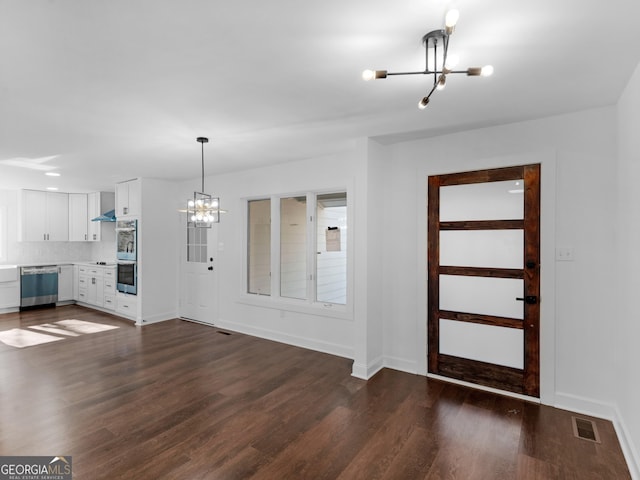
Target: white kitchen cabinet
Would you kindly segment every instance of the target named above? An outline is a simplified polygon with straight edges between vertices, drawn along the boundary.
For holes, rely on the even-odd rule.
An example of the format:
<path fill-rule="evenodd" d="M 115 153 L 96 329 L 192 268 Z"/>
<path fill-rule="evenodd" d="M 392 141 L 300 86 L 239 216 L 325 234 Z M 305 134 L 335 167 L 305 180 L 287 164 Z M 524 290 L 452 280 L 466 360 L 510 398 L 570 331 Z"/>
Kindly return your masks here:
<path fill-rule="evenodd" d="M 67 193 L 49 192 L 30 190 L 23 190 L 21 200 L 21 211 L 20 215 L 21 225 L 21 241 L 69 241 L 69 199 Z"/>
<path fill-rule="evenodd" d="M 88 237 L 90 241 L 101 241 L 101 222 L 95 222 L 91 220 L 97 217 L 104 213 L 101 209 L 101 199 L 100 192 L 92 192 L 87 195 L 88 201 Z"/>
<path fill-rule="evenodd" d="M 96 221 L 91 221 L 94 219 L 115 208 L 115 194 L 112 192 L 93 192 L 88 194 L 88 241 L 100 241 L 104 238 L 103 231 L 110 222 Z"/>
<path fill-rule="evenodd" d="M 74 269 L 73 265 L 62 265 L 58 267 L 58 302 L 70 301 L 74 299 Z"/>
<path fill-rule="evenodd" d="M 102 307 L 104 303 L 104 290 L 103 269 L 99 266 L 92 266 L 80 265 L 78 268 L 78 301 L 92 305 Z"/>
<path fill-rule="evenodd" d="M 87 194 L 88 208 L 88 241 L 101 241 L 100 228 L 100 222 L 93 222 L 92 219 L 97 217 L 101 215 L 100 204 L 100 196 L 99 192 L 94 192 Z"/>
<path fill-rule="evenodd" d="M 103 306 L 105 309 L 114 310 L 116 309 L 116 302 L 115 298 L 116 292 L 116 267 L 104 267 L 103 272 L 104 272 L 103 279 L 103 294 L 104 292 Z"/>
<path fill-rule="evenodd" d="M 12 309 L 20 307 L 20 295 L 19 272 L 19 268 L 16 266 L 0 266 L 0 309 Z"/>
<path fill-rule="evenodd" d="M 78 265 L 73 265 L 73 280 L 74 278 L 73 287 L 73 300 L 78 301 L 79 299 L 79 269 Z"/>
<path fill-rule="evenodd" d="M 116 310 L 116 267 L 112 265 L 103 266 L 103 265 L 80 264 L 76 265 L 77 271 L 77 301 L 87 304 L 87 306 L 98 307 L 105 310 Z"/>
<path fill-rule="evenodd" d="M 116 184 L 116 218 L 138 217 L 140 215 L 141 205 L 141 184 L 140 179 L 135 179 L 122 182 Z"/>
<path fill-rule="evenodd" d="M 121 315 L 134 319 L 137 319 L 138 300 L 135 295 L 126 294 L 117 292 L 116 297 L 116 312 Z"/>
<path fill-rule="evenodd" d="M 103 269 L 100 267 L 88 267 L 87 283 L 87 303 L 102 307 L 104 303 L 104 288 Z"/>
<path fill-rule="evenodd" d="M 77 193 L 69 193 L 69 241 L 88 241 L 88 198 L 87 194 Z"/>

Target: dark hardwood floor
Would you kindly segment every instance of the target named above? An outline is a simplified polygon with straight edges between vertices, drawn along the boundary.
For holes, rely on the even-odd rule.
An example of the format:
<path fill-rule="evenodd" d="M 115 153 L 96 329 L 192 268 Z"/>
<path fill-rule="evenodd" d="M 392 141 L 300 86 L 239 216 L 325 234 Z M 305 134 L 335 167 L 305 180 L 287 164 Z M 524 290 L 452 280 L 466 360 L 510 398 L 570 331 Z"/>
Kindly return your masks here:
<path fill-rule="evenodd" d="M 373 479 L 630 479 L 613 427 L 609 421 L 594 419 L 602 441 L 598 444 L 573 437 L 571 413 L 387 369 L 367 382 L 351 377 L 351 360 L 237 334 L 225 335 L 215 328 L 179 320 L 141 327 L 110 315 L 75 306 L 0 315 L 0 330 L 23 328 L 70 318 L 121 327 L 21 349 L 0 344 L 0 455 L 72 455 L 74 479 Z"/>

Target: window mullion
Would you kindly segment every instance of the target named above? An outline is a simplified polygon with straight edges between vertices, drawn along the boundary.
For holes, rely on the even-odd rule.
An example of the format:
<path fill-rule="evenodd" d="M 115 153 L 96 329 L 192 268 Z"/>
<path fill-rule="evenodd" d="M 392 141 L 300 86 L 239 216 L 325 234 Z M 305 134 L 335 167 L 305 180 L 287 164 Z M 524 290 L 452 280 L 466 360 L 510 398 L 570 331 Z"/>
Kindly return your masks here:
<path fill-rule="evenodd" d="M 281 273 L 281 252 L 280 243 L 281 239 L 280 226 L 281 217 L 280 210 L 280 197 L 275 197 L 271 197 L 271 247 L 271 287 L 272 297 L 281 297 L 281 283 L 280 279 Z"/>
<path fill-rule="evenodd" d="M 307 259 L 307 298 L 309 303 L 315 303 L 316 299 L 316 264 L 317 258 L 316 245 L 316 226 L 317 222 L 316 215 L 316 195 L 313 193 L 307 193 L 307 233 L 306 237 Z"/>

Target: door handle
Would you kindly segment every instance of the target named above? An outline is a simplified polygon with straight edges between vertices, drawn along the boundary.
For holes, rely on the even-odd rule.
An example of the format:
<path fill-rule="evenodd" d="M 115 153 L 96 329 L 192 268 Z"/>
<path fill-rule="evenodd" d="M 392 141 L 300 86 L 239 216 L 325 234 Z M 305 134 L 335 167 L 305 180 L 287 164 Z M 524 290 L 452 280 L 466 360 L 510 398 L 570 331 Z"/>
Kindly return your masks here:
<path fill-rule="evenodd" d="M 538 300 L 537 296 L 529 295 L 531 296 L 520 297 L 516 297 L 516 300 L 519 301 L 523 301 L 528 304 L 537 304 Z"/>
<path fill-rule="evenodd" d="M 209 266 L 208 269 L 209 271 L 213 271 L 213 266 Z"/>

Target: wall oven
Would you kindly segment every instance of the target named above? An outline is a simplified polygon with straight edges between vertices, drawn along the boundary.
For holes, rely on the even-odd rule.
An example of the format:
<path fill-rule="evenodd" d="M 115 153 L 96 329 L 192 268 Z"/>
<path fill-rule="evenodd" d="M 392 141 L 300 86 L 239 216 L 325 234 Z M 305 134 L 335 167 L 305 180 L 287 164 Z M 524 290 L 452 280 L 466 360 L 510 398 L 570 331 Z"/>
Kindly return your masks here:
<path fill-rule="evenodd" d="M 137 261 L 137 220 L 118 220 L 116 226 L 117 260 L 130 261 Z"/>
<path fill-rule="evenodd" d="M 117 291 L 129 294 L 137 295 L 137 263 L 133 261 L 117 261 Z"/>

